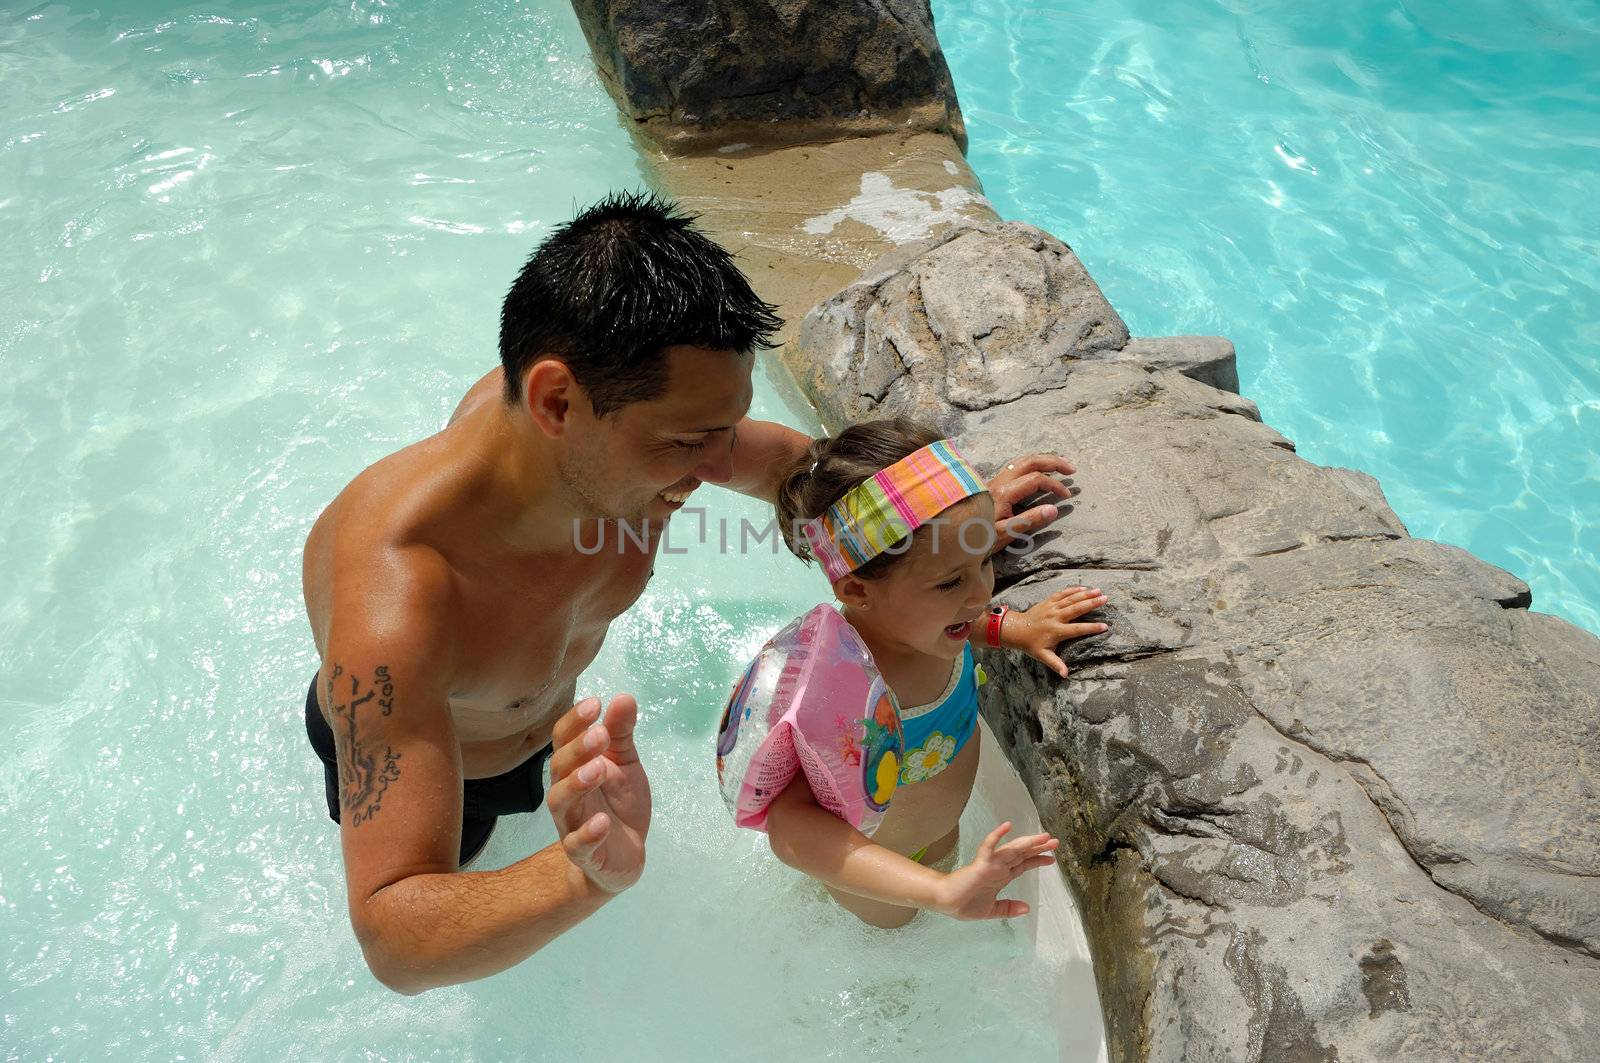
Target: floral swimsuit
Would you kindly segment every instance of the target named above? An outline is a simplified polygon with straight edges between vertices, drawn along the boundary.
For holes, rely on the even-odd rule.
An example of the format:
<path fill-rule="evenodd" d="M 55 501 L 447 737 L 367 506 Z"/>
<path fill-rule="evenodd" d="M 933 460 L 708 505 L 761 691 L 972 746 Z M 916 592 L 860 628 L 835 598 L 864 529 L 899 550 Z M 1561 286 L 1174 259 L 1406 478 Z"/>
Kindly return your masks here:
<path fill-rule="evenodd" d="M 953 665 L 950 681 L 942 694 L 932 702 L 922 705 L 902 708 L 900 716 L 904 734 L 905 750 L 899 781 L 901 785 L 913 784 L 931 779 L 945 769 L 976 731 L 978 712 L 978 686 L 985 678 L 975 665 L 971 645 L 965 645 L 961 659 Z"/>

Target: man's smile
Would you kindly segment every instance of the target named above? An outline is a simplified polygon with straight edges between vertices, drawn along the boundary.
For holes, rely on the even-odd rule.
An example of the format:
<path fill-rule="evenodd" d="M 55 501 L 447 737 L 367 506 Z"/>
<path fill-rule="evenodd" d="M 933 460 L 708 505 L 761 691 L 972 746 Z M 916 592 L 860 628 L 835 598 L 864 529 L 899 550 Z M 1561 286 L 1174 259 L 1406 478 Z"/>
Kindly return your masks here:
<path fill-rule="evenodd" d="M 673 505 L 681 505 L 698 486 L 699 482 L 695 482 L 686 487 L 675 487 L 659 492 L 658 496 Z"/>

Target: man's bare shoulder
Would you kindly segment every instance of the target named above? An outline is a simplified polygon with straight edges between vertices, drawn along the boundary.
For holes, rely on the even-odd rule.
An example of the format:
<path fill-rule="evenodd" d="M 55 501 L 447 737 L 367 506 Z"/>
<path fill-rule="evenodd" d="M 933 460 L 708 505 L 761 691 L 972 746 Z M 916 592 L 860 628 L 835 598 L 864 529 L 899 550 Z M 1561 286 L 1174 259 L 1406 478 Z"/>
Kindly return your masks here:
<path fill-rule="evenodd" d="M 451 415 L 448 423 L 453 425 L 467 413 L 478 408 L 491 401 L 504 401 L 504 374 L 501 368 L 497 367 L 483 376 L 468 390 Z"/>
<path fill-rule="evenodd" d="M 425 541 L 428 530 L 462 494 L 470 494 L 478 462 L 464 440 L 450 438 L 458 433 L 446 429 L 382 458 L 357 474 L 338 494 L 314 524 L 312 538 L 329 535 L 337 548 L 353 547 L 363 551 L 385 546 L 400 546 Z"/>
<path fill-rule="evenodd" d="M 483 460 L 467 426 L 456 424 L 383 458 L 359 473 L 335 498 L 312 525 L 303 556 L 303 586 L 307 608 L 320 645 L 332 612 L 355 601 L 369 602 L 391 596 L 446 608 L 449 600 L 453 528 L 459 528 L 475 499 L 482 496 Z"/>

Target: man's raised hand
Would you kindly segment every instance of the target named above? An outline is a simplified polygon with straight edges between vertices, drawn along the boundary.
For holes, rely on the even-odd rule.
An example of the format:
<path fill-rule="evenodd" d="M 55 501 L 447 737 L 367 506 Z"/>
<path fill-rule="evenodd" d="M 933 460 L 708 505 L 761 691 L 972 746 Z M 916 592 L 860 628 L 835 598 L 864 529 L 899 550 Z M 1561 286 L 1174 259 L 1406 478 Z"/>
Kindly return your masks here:
<path fill-rule="evenodd" d="M 632 695 L 618 694 L 600 720 L 600 699 L 586 697 L 559 719 L 552 734 L 551 785 L 547 800 L 568 858 L 594 886 L 608 893 L 619 893 L 637 881 L 644 867 L 646 838 L 651 815 L 650 787 L 633 740 L 638 708 Z"/>

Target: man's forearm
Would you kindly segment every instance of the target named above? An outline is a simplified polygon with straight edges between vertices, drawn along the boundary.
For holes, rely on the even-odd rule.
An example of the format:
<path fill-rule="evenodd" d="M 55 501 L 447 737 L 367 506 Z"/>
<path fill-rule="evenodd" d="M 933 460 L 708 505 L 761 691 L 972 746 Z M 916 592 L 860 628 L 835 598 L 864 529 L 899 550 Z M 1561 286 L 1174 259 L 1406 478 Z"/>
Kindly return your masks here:
<path fill-rule="evenodd" d="M 775 502 L 778 483 L 785 470 L 794 464 L 813 441 L 806 434 L 775 422 L 757 421 L 748 418 L 739 424 L 734 443 L 735 453 L 733 474 L 725 487 L 770 503 Z"/>
<path fill-rule="evenodd" d="M 399 992 L 409 994 L 483 978 L 512 967 L 598 910 L 612 896 L 593 886 L 569 860 L 558 842 L 514 864 L 496 871 L 423 874 L 408 877 L 378 891 L 365 901 L 354 921 L 367 963 L 381 982 Z"/>

